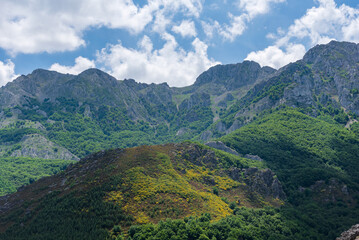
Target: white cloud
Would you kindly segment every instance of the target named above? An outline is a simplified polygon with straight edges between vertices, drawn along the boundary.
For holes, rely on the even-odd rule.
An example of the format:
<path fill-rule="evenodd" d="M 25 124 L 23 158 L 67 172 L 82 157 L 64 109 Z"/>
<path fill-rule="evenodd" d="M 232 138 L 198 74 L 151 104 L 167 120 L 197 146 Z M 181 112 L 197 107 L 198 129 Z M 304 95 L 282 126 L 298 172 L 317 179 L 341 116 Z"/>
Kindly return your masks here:
<path fill-rule="evenodd" d="M 180 12 L 186 16 L 191 16 L 198 17 L 202 9 L 202 5 L 201 0 L 152 0 L 142 7 L 140 7 L 131 0 L 64 0 L 60 1 L 44 0 L 22 1 L 2 0 L 0 11 L 0 47 L 6 50 L 13 55 L 20 53 L 32 53 L 45 52 L 72 51 L 86 44 L 82 37 L 84 31 L 92 27 L 97 27 L 104 26 L 110 28 L 116 28 L 125 29 L 134 34 L 141 32 L 148 25 L 153 22 L 154 18 L 158 12 L 162 12 L 166 14 L 164 20 L 169 15 Z"/>
<path fill-rule="evenodd" d="M 5 63 L 1 61 L 0 62 L 0 86 L 4 86 L 5 85 L 13 80 L 19 76 L 17 75 L 16 75 L 14 70 L 15 66 L 13 62 L 11 60 L 7 60 Z"/>
<path fill-rule="evenodd" d="M 194 37 L 197 35 L 195 25 L 193 21 L 183 20 L 180 25 L 172 27 L 172 31 L 179 34 L 183 37 Z"/>
<path fill-rule="evenodd" d="M 326 43 L 333 39 L 349 41 L 358 41 L 359 37 L 359 29 L 358 25 L 359 19 L 359 10 L 348 6 L 344 4 L 339 7 L 335 4 L 334 0 L 318 0 L 319 6 L 308 9 L 305 15 L 299 19 L 295 20 L 294 24 L 290 25 L 287 35 L 280 41 L 288 41 L 292 39 L 301 39 L 308 38 L 310 41 L 312 46 L 317 44 Z"/>
<path fill-rule="evenodd" d="M 247 14 L 243 14 L 239 16 L 233 16 L 231 13 L 229 16 L 231 19 L 231 25 L 227 26 L 225 26 L 225 28 L 220 30 L 220 34 L 226 39 L 232 41 L 234 41 L 236 37 L 242 35 L 243 32 L 245 31 L 247 23 L 250 21 L 249 17 Z"/>
<path fill-rule="evenodd" d="M 211 39 L 213 36 L 215 32 L 219 32 L 221 28 L 221 27 L 218 21 L 213 21 L 209 22 L 201 21 L 201 24 L 204 32 L 209 39 Z"/>
<path fill-rule="evenodd" d="M 305 47 L 309 48 L 314 46 L 317 44 L 324 44 L 333 40 L 359 42 L 359 9 L 353 8 L 343 4 L 339 6 L 332 0 L 315 0 L 320 5 L 308 9 L 304 16 L 298 19 L 297 18 L 285 33 L 283 29 L 277 30 L 278 34 L 268 34 L 269 38 L 275 39 L 274 45 L 266 48 L 266 49 L 248 54 L 247 59 L 255 60 L 259 62 L 260 64 L 273 66 L 277 68 L 299 59 L 304 55 Z M 307 42 L 306 46 L 303 45 L 303 42 Z M 274 64 L 270 64 L 272 60 Z"/>
<path fill-rule="evenodd" d="M 346 26 L 345 25 L 342 29 L 343 33 L 343 37 L 342 39 L 347 41 L 356 42 L 358 43 L 359 41 L 359 18 L 355 19 L 354 19 L 351 23 Z"/>
<path fill-rule="evenodd" d="M 50 68 L 49 70 L 51 70 L 56 71 L 61 73 L 78 74 L 90 68 L 94 68 L 95 66 L 95 65 L 94 61 L 88 59 L 81 56 L 80 56 L 75 59 L 75 65 L 73 66 L 65 66 L 61 65 L 58 63 L 53 64 Z"/>
<path fill-rule="evenodd" d="M 207 45 L 196 37 L 192 44 L 193 50 L 186 51 L 180 47 L 173 36 L 165 32 L 161 37 L 166 41 L 161 49 L 154 49 L 151 41 L 146 35 L 138 44 L 139 50 L 124 47 L 121 43 L 116 45 L 112 45 L 98 53 L 97 57 L 97 61 L 105 65 L 105 70 L 119 79 L 132 78 L 140 82 L 151 83 L 159 83 L 166 82 L 171 86 L 186 86 L 192 84 L 200 73 L 212 66 L 219 63 L 207 57 Z"/>
<path fill-rule="evenodd" d="M 232 15 L 234 14 L 229 13 L 230 23 L 229 25 L 225 25 L 224 28 L 220 29 L 219 32 L 226 40 L 233 41 L 245 31 L 249 22 L 259 15 L 265 14 L 269 12 L 272 4 L 285 2 L 287 0 L 239 0 L 236 5 L 239 9 L 243 11 L 242 15 L 236 16 Z"/>
<path fill-rule="evenodd" d="M 303 57 L 306 51 L 305 47 L 303 45 L 299 44 L 294 44 L 296 45 L 288 45 L 284 51 L 280 48 L 277 46 L 270 46 L 263 50 L 262 51 L 252 52 L 247 56 L 246 60 L 250 60 L 258 62 L 260 65 L 265 66 L 269 66 L 277 69 L 291 62 L 294 62 L 299 59 Z"/>
<path fill-rule="evenodd" d="M 258 15 L 265 14 L 269 12 L 271 7 L 270 4 L 275 3 L 282 3 L 286 1 L 287 0 L 240 0 L 238 4 L 238 8 L 243 10 L 248 14 L 250 19 L 252 19 Z"/>

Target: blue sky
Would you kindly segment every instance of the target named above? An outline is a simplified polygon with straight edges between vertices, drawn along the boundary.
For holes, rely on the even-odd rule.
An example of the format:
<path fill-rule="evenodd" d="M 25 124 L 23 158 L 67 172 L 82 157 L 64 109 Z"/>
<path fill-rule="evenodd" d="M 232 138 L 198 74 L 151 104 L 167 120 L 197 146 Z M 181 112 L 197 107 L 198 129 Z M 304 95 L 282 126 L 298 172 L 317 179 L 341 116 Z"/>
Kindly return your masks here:
<path fill-rule="evenodd" d="M 119 79 L 132 78 L 139 82 L 154 83 L 168 82 L 169 86 L 184 86 L 192 84 L 198 75 L 213 65 L 242 62 L 247 59 L 257 61 L 263 66 L 267 65 L 275 68 L 279 68 L 290 62 L 300 59 L 308 49 L 318 44 L 325 44 L 332 40 L 359 42 L 359 2 L 355 0 L 216 0 L 209 1 L 201 0 L 66 0 L 59 1 L 45 0 L 20 1 L 0 0 L 0 85 L 4 85 L 21 74 L 28 74 L 38 68 L 48 69 L 66 73 L 77 74 L 91 67 L 96 67 L 109 73 Z"/>

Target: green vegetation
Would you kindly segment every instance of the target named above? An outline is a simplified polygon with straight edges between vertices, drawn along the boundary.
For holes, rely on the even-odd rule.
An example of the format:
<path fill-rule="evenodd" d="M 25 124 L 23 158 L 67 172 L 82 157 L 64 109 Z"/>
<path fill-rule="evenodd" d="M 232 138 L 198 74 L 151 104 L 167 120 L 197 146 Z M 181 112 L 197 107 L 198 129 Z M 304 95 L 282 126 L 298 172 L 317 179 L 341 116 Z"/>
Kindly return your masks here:
<path fill-rule="evenodd" d="M 71 236 L 84 236 L 89 239 L 236 239 L 333 239 L 342 231 L 356 222 L 359 211 L 357 207 L 359 174 L 358 158 L 359 154 L 358 123 L 354 123 L 349 131 L 334 118 L 344 112 L 328 106 L 321 108 L 317 119 L 301 113 L 304 109 L 281 108 L 264 113 L 258 119 L 223 138 L 221 140 L 242 154 L 254 154 L 263 158 L 264 162 L 238 157 L 197 143 L 187 142 L 177 145 L 156 146 L 127 149 L 120 157 L 112 156 L 99 163 L 104 169 L 92 169 L 90 163 L 80 163 L 73 166 L 78 170 L 91 168 L 91 176 L 83 175 L 84 179 L 68 177 L 64 187 L 70 191 L 60 195 L 64 189 L 55 189 L 53 194 L 25 203 L 20 209 L 1 219 L 2 223 L 15 223 L 0 239 L 39 239 L 48 239 L 50 232 L 65 239 Z M 70 114 L 63 111 L 54 111 L 50 118 L 55 122 L 42 121 L 49 138 L 67 147 L 80 155 L 98 149 L 126 144 L 136 140 L 136 136 L 144 142 L 154 140 L 149 137 L 155 129 L 144 121 L 133 122 L 127 119 L 116 123 L 120 116 L 110 112 L 117 111 L 109 106 L 102 110 L 101 119 L 88 118 L 78 113 Z M 5 158 L 2 163 L 1 186 L 15 186 L 11 188 L 3 188 L 3 194 L 12 191 L 17 187 L 31 182 L 41 176 L 61 171 L 70 162 L 64 161 Z M 287 194 L 287 203 L 253 194 L 243 181 L 235 181 L 226 175 L 226 171 L 234 167 L 241 168 L 255 167 L 262 169 L 268 167 L 275 171 Z M 10 143 L 15 143 L 29 133 L 46 133 L 35 129 L 17 129 L 11 126 L 0 131 L 1 137 Z M 33 192 L 52 192 L 48 187 L 42 186 Z M 168 127 L 157 126 L 156 130 L 158 134 L 168 131 Z M 201 117 L 188 113 L 193 125 Z M 15 179 L 8 169 L 13 169 L 14 175 L 24 177 Z M 208 116 L 204 108 L 199 116 Z M 343 192 L 344 186 L 348 188 L 349 194 Z M 30 208 L 32 214 L 23 214 Z M 130 130 L 116 131 L 122 127 Z M 168 218 L 184 220 L 164 220 Z M 129 227 L 133 224 L 145 225 Z M 19 227 L 23 222 L 26 227 Z"/>
<path fill-rule="evenodd" d="M 359 155 L 359 138 L 355 130 L 350 131 L 335 123 L 331 123 L 308 116 L 290 108 L 285 108 L 263 117 L 220 139 L 242 154 L 250 153 L 258 155 L 265 160 L 269 168 L 275 171 L 284 187 L 287 194 L 290 205 L 282 209 L 284 215 L 307 228 L 311 232 L 316 232 L 320 239 L 333 239 L 348 226 L 356 223 L 359 212 L 357 207 L 359 183 L 359 164 L 357 160 Z M 350 195 L 342 190 L 345 185 L 349 187 Z"/>
<path fill-rule="evenodd" d="M 268 239 L 272 240 L 303 239 L 316 239 L 316 236 L 309 233 L 294 222 L 287 219 L 277 210 L 272 208 L 259 209 L 257 210 L 245 208 L 236 208 L 233 215 L 225 218 L 219 221 L 210 221 L 212 217 L 208 214 L 204 214 L 198 218 L 189 217 L 182 220 L 168 220 L 161 222 L 157 225 L 149 224 L 138 226 L 133 226 L 128 230 L 130 240 L 165 240 L 169 239 L 194 240 L 225 240 L 246 239 L 259 240 Z"/>
<path fill-rule="evenodd" d="M 10 193 L 14 192 L 20 187 L 31 183 L 37 180 L 42 177 L 53 175 L 63 170 L 70 164 L 77 161 L 63 160 L 51 160 L 47 159 L 25 158 L 20 158 L 8 157 L 6 158 L 0 158 L 0 174 L 1 178 L 0 183 L 0 196 Z"/>
<path fill-rule="evenodd" d="M 108 239 L 110 236 L 109 230 L 119 222 L 131 222 L 132 218 L 124 213 L 121 208 L 112 204 L 101 200 L 105 195 L 104 190 L 111 190 L 111 184 L 115 182 L 109 182 L 109 184 L 100 188 L 94 188 L 86 192 L 75 192 L 61 197 L 60 192 L 54 192 L 46 196 L 35 210 L 36 214 L 31 212 L 21 217 L 17 213 L 23 213 L 24 209 L 19 209 L 18 212 L 5 218 L 2 218 L 5 222 L 16 221 L 16 224 L 9 228 L 7 232 L 0 235 L 0 239 L 8 240 L 11 239 L 43 240 L 48 239 L 91 239 L 95 240 L 102 239 Z M 26 227 L 21 227 L 21 223 L 30 224 Z M 36 215 L 36 218 L 33 222 L 32 220 Z M 29 201 L 27 204 L 30 205 Z"/>
<path fill-rule="evenodd" d="M 189 142 L 185 143 L 162 145 L 149 147 L 145 146 L 121 150 L 112 150 L 92 156 L 86 160 L 82 160 L 61 173 L 30 185 L 21 192 L 15 194 L 25 202 L 19 202 L 15 199 L 10 199 L 10 204 L 19 204 L 11 212 L 0 216 L 0 231 L 7 229 L 6 233 L 0 234 L 0 239 L 52 239 L 54 235 L 58 239 L 80 238 L 93 239 L 120 239 L 128 236 L 127 231 L 132 224 L 141 224 L 156 223 L 169 218 L 185 218 L 190 225 L 197 223 L 196 217 L 210 227 L 210 219 L 217 221 L 226 217 L 230 217 L 219 224 L 226 229 L 230 228 L 231 215 L 241 213 L 242 217 L 249 218 L 253 217 L 267 219 L 265 224 L 276 224 L 263 215 L 272 215 L 274 220 L 280 216 L 273 210 L 269 210 L 265 213 L 237 208 L 238 204 L 252 206 L 248 197 L 255 197 L 243 181 L 235 181 L 226 175 L 225 171 L 232 167 L 230 161 L 240 166 L 249 163 L 236 155 L 229 159 L 224 153 L 220 152 L 215 153 L 207 147 Z M 284 202 L 268 197 L 264 205 L 269 207 Z M 135 227 L 131 227 L 129 232 L 131 236 Z M 212 217 L 207 214 L 205 218 L 200 216 L 205 213 L 209 213 Z M 245 220 L 238 219 L 238 225 Z M 218 231 L 217 236 L 225 233 Z M 92 169 L 85 173 L 83 169 Z M 217 192 L 212 193 L 215 187 Z"/>
<path fill-rule="evenodd" d="M 323 180 L 327 181 L 331 178 L 336 177 L 352 187 L 358 188 L 357 184 L 359 181 L 359 162 L 356 160 L 359 153 L 359 139 L 357 135 L 342 127 L 335 124 L 331 124 L 318 119 L 312 118 L 293 109 L 288 108 L 273 113 L 250 124 L 221 139 L 223 141 L 242 154 L 246 154 L 250 153 L 258 155 L 264 159 L 270 168 L 274 170 L 285 185 L 288 191 L 296 191 L 299 186 L 307 187 L 313 184 L 318 180 Z"/>
<path fill-rule="evenodd" d="M 323 44 L 317 47 L 318 55 L 309 52 L 303 60 L 288 65 L 266 78 L 265 74 L 257 79 L 249 65 L 237 76 L 234 70 L 213 72 L 216 85 L 206 84 L 213 76 L 204 73 L 200 87 L 170 88 L 165 84 L 156 85 L 137 84 L 132 79 L 118 82 L 97 70 L 69 79 L 61 75 L 52 82 L 40 72 L 28 76 L 31 88 L 40 91 L 30 97 L 23 97 L 20 102 L 27 102 L 19 107 L 1 109 L 0 120 L 0 196 L 12 192 L 24 185 L 19 192 L 0 198 L 0 240 L 27 239 L 123 239 L 133 240 L 148 239 L 156 240 L 167 239 L 215 240 L 250 239 L 309 239 L 314 240 L 335 239 L 341 232 L 357 222 L 359 213 L 359 126 L 355 101 L 358 96 L 356 64 L 344 56 L 351 53 L 332 44 L 334 50 L 327 49 Z M 75 164 L 71 161 L 13 157 L 38 151 L 50 156 L 71 156 L 63 147 L 80 158 L 88 156 Z M 221 137 L 221 141 L 241 154 L 237 156 L 188 140 L 203 141 L 213 137 Z M 53 98 L 54 94 L 42 86 L 57 86 L 64 82 L 62 91 L 67 97 Z M 11 86 L 27 91 L 26 82 L 15 82 Z M 248 159 L 241 157 L 246 154 L 257 155 L 263 160 Z M 51 99 L 39 100 L 34 97 L 48 95 Z M 239 129 L 224 137 L 230 127 Z M 250 84 L 252 77 L 259 82 Z"/>
<path fill-rule="evenodd" d="M 210 107 L 196 106 L 190 109 L 184 109 L 177 112 L 168 111 L 152 105 L 143 100 L 142 104 L 144 104 L 150 116 L 154 114 L 153 119 L 139 120 L 135 121 L 130 119 L 125 108 L 117 107 L 113 107 L 104 105 L 97 107 L 91 105 L 87 105 L 92 113 L 87 117 L 85 103 L 81 107 L 78 102 L 72 99 L 59 98 L 55 104 L 48 101 L 40 103 L 32 99 L 29 100 L 29 104 L 22 107 L 18 106 L 17 109 L 21 111 L 19 118 L 20 119 L 11 130 L 4 130 L 6 135 L 20 140 L 22 136 L 28 132 L 40 132 L 39 130 L 33 129 L 16 129 L 20 126 L 24 127 L 24 122 L 27 120 L 40 122 L 46 130 L 41 132 L 49 138 L 49 139 L 64 147 L 74 154 L 79 157 L 83 157 L 89 154 L 103 149 L 131 147 L 148 144 L 158 144 L 168 142 L 176 142 L 190 139 L 199 134 L 212 123 L 213 115 Z M 39 110 L 45 112 L 46 116 L 39 114 Z M 8 133 L 7 131 L 19 131 L 19 133 L 15 132 Z M 153 120 L 157 118 L 161 121 Z M 180 129 L 181 134 L 177 134 Z"/>

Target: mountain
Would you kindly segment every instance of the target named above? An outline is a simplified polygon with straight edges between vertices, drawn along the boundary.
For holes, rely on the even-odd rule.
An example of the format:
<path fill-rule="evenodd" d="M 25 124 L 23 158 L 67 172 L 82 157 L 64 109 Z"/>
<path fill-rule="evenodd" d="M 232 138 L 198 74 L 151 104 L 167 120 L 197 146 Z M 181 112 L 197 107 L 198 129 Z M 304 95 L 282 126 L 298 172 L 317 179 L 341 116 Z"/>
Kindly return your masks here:
<path fill-rule="evenodd" d="M 236 102 L 220 115 L 218 122 L 214 123 L 210 129 L 210 135 L 219 136 L 228 133 L 253 120 L 257 115 L 263 111 L 274 108 L 283 104 L 288 106 L 302 109 L 312 116 L 318 116 L 326 114 L 330 115 L 338 122 L 344 124 L 349 120 L 346 113 L 359 114 L 358 96 L 357 91 L 358 87 L 359 67 L 358 63 L 359 45 L 352 43 L 333 41 L 325 45 L 319 45 L 309 50 L 305 55 L 302 60 L 287 65 L 280 69 L 265 81 L 259 83 L 249 90 L 245 96 L 236 100 Z"/>
<path fill-rule="evenodd" d="M 192 86 L 181 88 L 172 88 L 165 84 L 150 84 L 138 83 L 131 79 L 120 81 L 97 69 L 89 69 L 78 75 L 62 74 L 56 72 L 39 69 L 28 75 L 20 77 L 0 89 L 0 134 L 4 136 L 0 144 L 0 156 L 5 157 L 34 157 L 50 159 L 77 159 L 102 149 L 137 146 L 144 144 L 160 144 L 168 142 L 178 142 L 189 139 L 205 142 L 225 135 L 249 123 L 262 114 L 281 105 L 294 107 L 309 115 L 350 126 L 357 119 L 358 107 L 358 44 L 334 41 L 326 45 L 319 45 L 309 50 L 303 59 L 277 70 L 267 67 L 261 67 L 258 63 L 247 61 L 238 64 L 218 65 L 201 74 Z M 49 153 L 44 155 L 44 150 L 35 147 L 29 150 L 28 146 L 36 143 L 35 138 L 29 136 L 35 132 Z M 27 138 L 27 144 L 19 138 L 11 139 L 15 135 Z"/>
<path fill-rule="evenodd" d="M 63 74 L 39 69 L 26 76 L 21 76 L 0 89 L 0 159 L 2 167 L 0 177 L 0 207 L 0 239 L 50 239 L 55 238 L 126 239 L 335 239 L 342 232 L 357 223 L 359 191 L 358 165 L 359 151 L 358 95 L 359 91 L 359 44 L 332 41 L 328 44 L 316 46 L 308 51 L 302 59 L 277 70 L 248 61 L 242 63 L 215 66 L 200 75 L 192 86 L 174 89 L 166 84 L 143 84 L 131 79 L 118 80 L 97 69 L 89 69 L 78 75 Z"/>

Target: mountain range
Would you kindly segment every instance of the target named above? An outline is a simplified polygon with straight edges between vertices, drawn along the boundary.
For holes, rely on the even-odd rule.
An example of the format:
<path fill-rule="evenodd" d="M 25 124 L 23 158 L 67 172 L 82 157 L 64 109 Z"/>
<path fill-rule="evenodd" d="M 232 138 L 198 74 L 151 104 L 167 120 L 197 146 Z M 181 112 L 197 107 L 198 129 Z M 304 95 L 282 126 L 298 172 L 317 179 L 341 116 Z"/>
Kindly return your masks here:
<path fill-rule="evenodd" d="M 191 86 L 180 88 L 169 87 L 166 83 L 152 84 L 138 83 L 132 79 L 118 80 L 99 69 L 89 69 L 78 75 L 65 74 L 39 69 L 30 74 L 21 76 L 0 89 L 0 159 L 2 167 L 0 181 L 0 239 L 191 239 L 334 239 L 342 232 L 358 222 L 359 176 L 359 53 L 359 44 L 333 41 L 309 50 L 301 60 L 289 64 L 278 70 L 250 61 L 241 63 L 215 66 L 202 73 Z"/>

